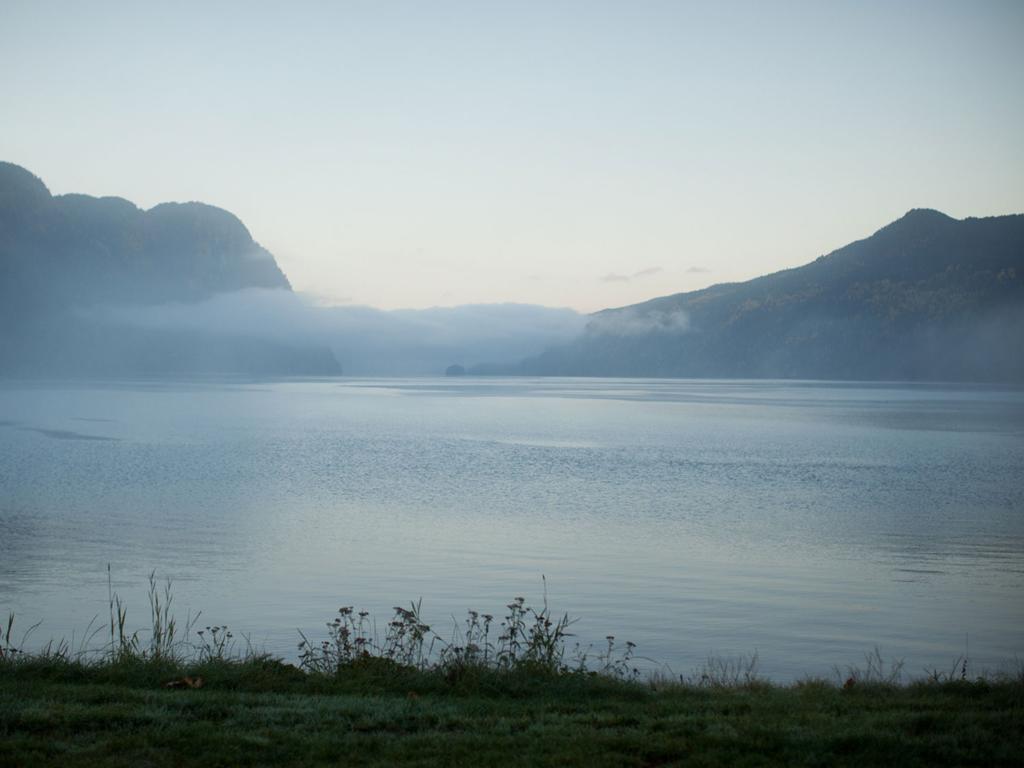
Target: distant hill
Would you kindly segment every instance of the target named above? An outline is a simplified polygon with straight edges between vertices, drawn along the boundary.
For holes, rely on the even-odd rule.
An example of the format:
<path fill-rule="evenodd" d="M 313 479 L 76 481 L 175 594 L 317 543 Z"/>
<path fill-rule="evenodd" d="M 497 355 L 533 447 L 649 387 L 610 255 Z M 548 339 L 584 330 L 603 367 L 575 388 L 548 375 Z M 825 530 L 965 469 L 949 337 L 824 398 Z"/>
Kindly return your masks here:
<path fill-rule="evenodd" d="M 806 265 L 741 283 L 723 284 L 594 314 L 582 337 L 513 366 L 493 366 L 474 371 L 551 375 L 673 377 L 805 378 L 810 379 L 1024 381 L 1024 215 L 957 220 L 933 210 L 914 210 L 865 239 L 845 246 Z"/>
<path fill-rule="evenodd" d="M 217 294 L 248 288 L 291 289 L 272 255 L 256 243 L 240 220 L 229 212 L 201 203 L 164 203 L 144 212 L 125 199 L 74 194 L 53 196 L 39 178 L 17 165 L 0 161 L 0 373 L 34 374 L 231 373 L 338 373 L 337 364 L 329 350 L 293 348 L 254 338 L 144 332 L 100 324 L 87 311 L 102 306 L 150 305 L 171 302 L 196 302 Z"/>

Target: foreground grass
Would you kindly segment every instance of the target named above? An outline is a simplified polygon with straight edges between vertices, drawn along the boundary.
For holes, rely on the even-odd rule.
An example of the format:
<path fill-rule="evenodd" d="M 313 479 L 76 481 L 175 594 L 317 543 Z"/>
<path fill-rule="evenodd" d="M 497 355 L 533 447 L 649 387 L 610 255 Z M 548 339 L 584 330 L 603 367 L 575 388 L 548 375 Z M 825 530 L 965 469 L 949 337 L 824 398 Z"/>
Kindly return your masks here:
<path fill-rule="evenodd" d="M 0 765 L 122 766 L 335 765 L 552 765 L 605 766 L 718 765 L 1019 765 L 1024 751 L 1024 685 L 1020 681 L 936 682 L 898 686 L 858 683 L 845 690 L 823 682 L 781 687 L 760 683 L 738 687 L 655 686 L 583 674 L 552 674 L 539 669 L 508 672 L 470 670 L 457 674 L 401 668 L 381 662 L 354 665 L 333 675 L 308 674 L 273 659 L 219 660 L 187 666 L 151 660 L 90 664 L 42 659 L 0 663 Z M 185 673 L 204 677 L 201 690 L 167 690 L 163 684 Z"/>

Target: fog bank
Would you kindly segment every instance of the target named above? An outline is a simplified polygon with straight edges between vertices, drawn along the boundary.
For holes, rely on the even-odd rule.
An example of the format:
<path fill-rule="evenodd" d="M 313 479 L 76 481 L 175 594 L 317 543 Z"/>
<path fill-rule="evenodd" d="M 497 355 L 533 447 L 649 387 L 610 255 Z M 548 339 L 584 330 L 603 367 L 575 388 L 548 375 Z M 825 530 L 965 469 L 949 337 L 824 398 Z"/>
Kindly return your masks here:
<path fill-rule="evenodd" d="M 171 303 L 155 305 L 106 307 L 89 310 L 89 314 L 110 323 L 150 330 L 187 331 L 258 338 L 291 344 L 328 346 L 348 375 L 438 375 L 453 363 L 469 367 L 482 363 L 514 361 L 540 352 L 552 345 L 569 342 L 583 331 L 588 318 L 572 310 L 520 304 L 488 304 L 387 311 L 364 306 L 319 306 L 309 296 L 280 290 L 250 289 L 217 295 L 198 303 Z"/>

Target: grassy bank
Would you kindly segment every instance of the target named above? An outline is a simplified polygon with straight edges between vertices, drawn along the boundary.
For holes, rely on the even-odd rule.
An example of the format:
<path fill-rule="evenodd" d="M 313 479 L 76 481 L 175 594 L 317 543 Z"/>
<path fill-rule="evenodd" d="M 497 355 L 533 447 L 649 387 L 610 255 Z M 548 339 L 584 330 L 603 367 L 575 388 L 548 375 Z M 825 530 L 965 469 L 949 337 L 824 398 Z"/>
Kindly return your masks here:
<path fill-rule="evenodd" d="M 418 604 L 398 608 L 379 633 L 370 615 L 344 606 L 328 621 L 321 637 L 300 639 L 296 665 L 254 650 L 222 626 L 202 627 L 191 617 L 179 626 L 173 615 L 170 584 L 161 589 L 153 577 L 150 583 L 150 627 L 144 632 L 127 630 L 127 610 L 111 589 L 109 621 L 94 627 L 78 648 L 59 641 L 29 652 L 14 630 L 13 616 L 0 631 L 0 766 L 357 765 L 857 765 L 1019 765 L 1024 749 L 1024 677 L 970 678 L 966 659 L 946 673 L 902 684 L 899 664 L 885 663 L 877 652 L 862 667 L 837 670 L 835 678 L 777 686 L 757 676 L 755 661 L 712 661 L 689 677 L 645 678 L 634 669 L 634 646 L 611 638 L 596 652 L 570 644 L 570 618 L 515 598 L 502 619 L 470 610 L 464 624 L 442 638 L 421 620 Z"/>
<path fill-rule="evenodd" d="M 482 670 L 457 676 L 366 661 L 333 675 L 311 674 L 272 659 L 213 661 L 186 666 L 155 660 L 93 664 L 31 660 L 4 664 L 0 672 L 0 765 L 216 766 L 226 765 L 615 765 L 1019 765 L 1024 749 L 1024 685 L 1017 681 L 924 682 L 901 686 L 862 682 L 846 688 L 822 681 L 779 687 L 763 683 L 735 686 L 652 685 L 584 674 L 552 674 L 538 669 L 501 672 Z M 204 681 L 201 688 L 167 689 L 164 684 L 187 676 Z"/>

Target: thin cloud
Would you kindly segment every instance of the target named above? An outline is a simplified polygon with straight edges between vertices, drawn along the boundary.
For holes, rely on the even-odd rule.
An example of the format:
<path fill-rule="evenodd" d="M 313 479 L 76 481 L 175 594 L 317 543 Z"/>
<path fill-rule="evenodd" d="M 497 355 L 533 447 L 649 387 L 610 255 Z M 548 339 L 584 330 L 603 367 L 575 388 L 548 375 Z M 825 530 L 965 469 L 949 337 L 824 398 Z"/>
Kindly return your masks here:
<path fill-rule="evenodd" d="M 686 271 L 687 274 L 697 274 L 708 273 L 712 271 L 710 269 L 702 266 L 690 266 Z"/>
<path fill-rule="evenodd" d="M 662 272 L 662 267 L 656 266 L 640 270 L 628 275 L 616 273 L 609 273 L 598 279 L 604 282 L 627 282 L 631 280 L 650 276 Z"/>

